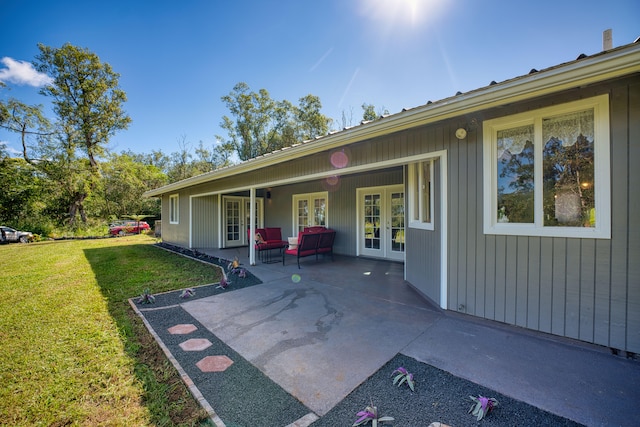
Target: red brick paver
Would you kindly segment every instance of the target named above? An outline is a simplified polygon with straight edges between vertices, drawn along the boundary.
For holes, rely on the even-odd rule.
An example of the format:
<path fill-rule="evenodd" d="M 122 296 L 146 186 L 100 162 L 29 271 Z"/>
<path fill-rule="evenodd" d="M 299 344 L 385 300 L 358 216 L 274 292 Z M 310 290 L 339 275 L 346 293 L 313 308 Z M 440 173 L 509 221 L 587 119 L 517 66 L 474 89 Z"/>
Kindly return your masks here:
<path fill-rule="evenodd" d="M 197 330 L 198 329 L 195 325 L 191 324 L 179 324 L 167 329 L 170 334 L 188 334 Z"/>
<path fill-rule="evenodd" d="M 233 361 L 226 356 L 207 356 L 195 364 L 202 372 L 223 372 L 234 363 Z"/>
<path fill-rule="evenodd" d="M 179 344 L 180 347 L 185 351 L 200 351 L 204 350 L 213 344 L 207 339 L 190 339 L 186 341 Z"/>

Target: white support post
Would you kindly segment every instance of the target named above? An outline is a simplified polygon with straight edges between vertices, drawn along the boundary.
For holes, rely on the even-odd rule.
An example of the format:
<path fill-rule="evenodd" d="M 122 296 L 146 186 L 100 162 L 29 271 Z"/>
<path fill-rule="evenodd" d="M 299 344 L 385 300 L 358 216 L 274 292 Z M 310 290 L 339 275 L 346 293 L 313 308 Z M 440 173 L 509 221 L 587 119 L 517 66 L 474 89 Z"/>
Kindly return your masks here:
<path fill-rule="evenodd" d="M 256 189 L 252 187 L 250 190 L 250 208 L 249 229 L 250 229 L 248 246 L 249 244 L 249 262 L 251 266 L 256 265 L 255 256 L 255 251 L 254 238 L 256 231 L 256 226 L 255 222 L 256 214 Z"/>

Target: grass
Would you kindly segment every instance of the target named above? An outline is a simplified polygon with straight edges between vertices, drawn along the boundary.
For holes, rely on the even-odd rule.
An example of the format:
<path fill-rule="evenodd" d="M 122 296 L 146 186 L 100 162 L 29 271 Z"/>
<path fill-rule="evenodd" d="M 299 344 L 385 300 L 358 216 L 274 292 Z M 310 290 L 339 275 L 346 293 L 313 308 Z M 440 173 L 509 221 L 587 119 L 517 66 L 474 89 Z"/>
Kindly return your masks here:
<path fill-rule="evenodd" d="M 121 238 L 1 245 L 0 304 L 0 419 L 11 425 L 116 425 L 139 426 L 207 425 L 206 414 L 192 397 L 174 369 L 128 304 L 127 299 L 141 294 L 146 287 L 155 293 L 218 282 L 221 272 L 219 268 L 169 253 L 153 246 L 155 240 L 144 235 Z"/>

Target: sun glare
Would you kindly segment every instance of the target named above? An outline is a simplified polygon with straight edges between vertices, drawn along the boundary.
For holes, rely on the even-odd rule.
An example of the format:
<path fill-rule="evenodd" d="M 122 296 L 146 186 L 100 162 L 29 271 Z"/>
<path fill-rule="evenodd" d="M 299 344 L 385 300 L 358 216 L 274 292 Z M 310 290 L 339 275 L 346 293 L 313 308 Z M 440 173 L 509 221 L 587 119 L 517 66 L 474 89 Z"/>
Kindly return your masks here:
<path fill-rule="evenodd" d="M 360 12 L 371 19 L 382 22 L 400 24 L 410 24 L 413 26 L 419 25 L 432 20 L 445 6 L 448 0 L 360 0 Z"/>

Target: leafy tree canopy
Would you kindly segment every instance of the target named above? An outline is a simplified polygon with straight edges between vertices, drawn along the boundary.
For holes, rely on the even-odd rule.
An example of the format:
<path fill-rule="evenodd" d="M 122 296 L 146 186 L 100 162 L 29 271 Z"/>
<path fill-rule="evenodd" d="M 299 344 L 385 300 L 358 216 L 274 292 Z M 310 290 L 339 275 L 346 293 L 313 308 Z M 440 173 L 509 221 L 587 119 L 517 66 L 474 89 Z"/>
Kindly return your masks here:
<path fill-rule="evenodd" d="M 299 106 L 295 106 L 289 101 L 279 101 L 273 100 L 266 89 L 261 89 L 257 92 L 253 92 L 245 82 L 237 83 L 231 92 L 221 98 L 229 110 L 232 117 L 223 116 L 221 127 L 228 131 L 228 139 L 218 136 L 225 146 L 232 146 L 240 160 L 247 160 L 317 136 L 325 135 L 328 131 L 331 120 L 319 112 L 322 106 L 319 97 L 312 95 L 308 95 L 299 99 Z"/>
<path fill-rule="evenodd" d="M 254 93 L 246 83 L 238 83 L 228 95 L 222 97 L 231 114 L 222 118 L 222 127 L 229 133 L 227 138 L 217 137 L 218 141 L 211 146 L 201 142 L 193 148 L 184 135 L 178 140 L 179 150 L 169 154 L 156 150 L 147 154 L 128 151 L 117 154 L 108 151 L 108 142 L 116 132 L 126 130 L 131 120 L 123 108 L 127 96 L 118 83 L 119 75 L 93 52 L 67 43 L 58 49 L 40 44 L 33 67 L 52 78 L 52 83 L 42 88 L 39 93 L 50 98 L 53 108 L 53 118 L 45 117 L 42 105 L 27 105 L 15 99 L 0 100 L 0 126 L 19 135 L 22 151 L 21 159 L 11 158 L 4 145 L 0 144 L 0 188 L 6 189 L 0 196 L 0 221 L 43 234 L 63 224 L 73 229 L 87 223 L 87 219 L 102 221 L 112 218 L 161 216 L 159 199 L 146 199 L 141 196 L 147 190 L 230 165 L 235 158 L 245 160 L 327 134 L 333 121 L 321 113 L 322 105 L 318 97 L 310 94 L 300 98 L 297 106 L 286 100 L 274 100 L 265 88 Z M 373 104 L 363 104 L 364 120 L 371 120 L 379 117 Z M 6 86 L 0 81 L 0 90 Z"/>
<path fill-rule="evenodd" d="M 388 110 L 383 107 L 380 109 L 376 110 L 376 108 L 373 104 L 363 103 L 361 107 L 363 110 L 363 121 L 373 121 L 379 119 L 381 116 L 389 114 Z"/>
<path fill-rule="evenodd" d="M 110 138 L 117 131 L 126 129 L 131 120 L 122 108 L 127 96 L 118 85 L 119 74 L 115 73 L 109 64 L 102 63 L 97 55 L 86 49 L 79 48 L 68 43 L 59 48 L 54 48 L 39 44 L 40 54 L 36 56 L 34 66 L 39 72 L 47 74 L 53 79 L 53 83 L 42 88 L 41 94 L 51 97 L 56 118 L 56 135 L 40 142 L 39 149 L 47 161 L 42 163 L 45 172 L 56 179 L 64 190 L 62 199 L 68 207 L 68 224 L 73 224 L 78 213 L 86 223 L 85 201 L 100 184 L 99 158 L 105 155 L 106 146 Z M 25 159 L 29 158 L 25 148 Z"/>
<path fill-rule="evenodd" d="M 119 74 L 115 73 L 109 64 L 101 62 L 98 56 L 86 49 L 79 48 L 68 43 L 59 48 L 54 48 L 39 44 L 40 54 L 36 57 L 35 68 L 53 78 L 53 83 L 42 88 L 40 93 L 53 98 L 54 111 L 61 125 L 67 132 L 72 146 L 82 148 L 88 157 L 92 167 L 97 167 L 97 156 L 103 155 L 105 146 L 116 131 L 127 129 L 131 119 L 122 108 L 127 96 L 118 84 Z"/>

